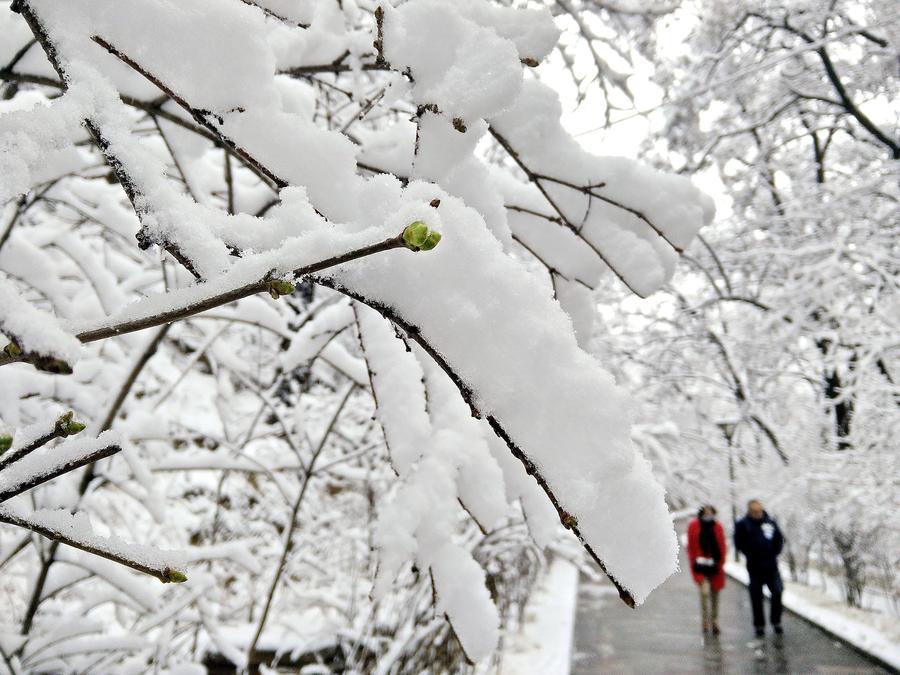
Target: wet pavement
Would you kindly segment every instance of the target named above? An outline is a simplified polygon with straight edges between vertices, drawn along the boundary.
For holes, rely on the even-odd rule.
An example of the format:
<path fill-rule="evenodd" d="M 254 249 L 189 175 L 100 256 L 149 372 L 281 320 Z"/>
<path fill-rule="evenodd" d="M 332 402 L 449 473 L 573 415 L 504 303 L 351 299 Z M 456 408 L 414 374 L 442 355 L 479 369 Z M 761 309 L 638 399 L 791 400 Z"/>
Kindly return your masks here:
<path fill-rule="evenodd" d="M 626 607 L 608 582 L 594 583 L 582 577 L 577 608 L 572 675 L 623 674 L 739 673 L 744 674 L 814 673 L 823 675 L 884 673 L 888 672 L 863 657 L 848 646 L 786 611 L 783 620 L 784 636 L 775 636 L 769 628 L 764 639 L 756 639 L 753 633 L 748 593 L 745 587 L 729 578 L 720 596 L 719 621 L 722 632 L 718 637 L 702 634 L 698 591 L 689 573 L 682 550 L 682 570 L 654 592 L 644 605 L 633 611 Z"/>

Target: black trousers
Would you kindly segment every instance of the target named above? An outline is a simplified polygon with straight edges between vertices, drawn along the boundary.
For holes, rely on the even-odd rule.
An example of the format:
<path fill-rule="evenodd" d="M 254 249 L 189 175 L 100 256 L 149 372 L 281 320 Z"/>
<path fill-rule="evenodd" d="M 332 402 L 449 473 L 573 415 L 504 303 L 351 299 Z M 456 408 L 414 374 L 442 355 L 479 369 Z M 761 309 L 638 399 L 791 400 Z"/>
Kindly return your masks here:
<path fill-rule="evenodd" d="M 749 590 L 751 601 L 754 627 L 762 629 L 765 625 L 763 605 L 763 587 L 768 586 L 770 593 L 770 619 L 772 626 L 781 624 L 783 583 L 779 571 L 775 570 L 754 571 L 749 573 Z"/>

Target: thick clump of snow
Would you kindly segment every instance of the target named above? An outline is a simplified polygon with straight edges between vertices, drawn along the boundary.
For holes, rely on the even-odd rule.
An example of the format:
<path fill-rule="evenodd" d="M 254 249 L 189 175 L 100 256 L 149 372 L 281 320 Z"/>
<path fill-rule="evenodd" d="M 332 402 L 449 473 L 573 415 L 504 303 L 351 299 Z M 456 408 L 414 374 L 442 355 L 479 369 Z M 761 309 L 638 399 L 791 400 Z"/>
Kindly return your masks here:
<path fill-rule="evenodd" d="M 445 235 L 439 247 L 427 255 L 417 255 L 401 262 L 400 251 L 351 263 L 330 276 L 338 283 L 374 303 L 386 305 L 407 323 L 417 327 L 422 336 L 474 392 L 473 402 L 483 415 L 495 417 L 536 466 L 567 512 L 574 515 L 585 539 L 606 563 L 610 573 L 640 601 L 676 569 L 677 545 L 661 488 L 652 476 L 649 465 L 635 450 L 630 442 L 627 396 L 617 387 L 611 375 L 577 345 L 569 318 L 519 262 L 502 251 L 500 243 L 488 232 L 479 214 L 433 185 L 413 182 L 406 190 L 386 191 L 382 198 L 394 200 L 386 226 L 391 231 L 403 223 L 422 220 Z M 437 209 L 429 205 L 434 199 L 441 199 Z"/>
<path fill-rule="evenodd" d="M 59 4 L 52 0 L 28 0 L 61 48 L 64 62 L 79 59 L 96 63 L 113 77 L 117 84 L 126 82 L 134 76 L 90 40 L 96 34 L 116 47 L 128 48 L 128 55 L 201 110 L 222 111 L 275 100 L 276 92 L 272 79 L 275 71 L 275 60 L 266 38 L 265 16 L 256 9 L 240 2 L 211 4 L 202 0 L 134 0 L 124 4 L 115 0 L 73 0 Z M 196 78 L 198 71 L 205 74 L 203 78 Z"/>
<path fill-rule="evenodd" d="M 565 274 L 572 266 L 568 259 L 572 247 L 591 248 L 601 255 L 603 260 L 637 295 L 646 296 L 660 288 L 673 274 L 679 251 L 687 246 L 701 227 L 711 222 L 714 212 L 714 203 L 683 177 L 671 176 L 626 158 L 597 156 L 587 152 L 564 130 L 559 121 L 562 113 L 558 94 L 539 81 L 528 81 L 513 107 L 490 121 L 491 125 L 512 147 L 526 167 L 539 176 L 540 185 L 560 211 L 549 208 L 546 202 L 519 204 L 556 218 L 561 214 L 577 228 L 577 236 L 561 227 L 554 232 L 547 222 L 534 224 L 534 215 L 516 213 L 512 228 L 527 243 Z M 586 270 L 579 274 L 592 286 L 597 273 Z"/>
<path fill-rule="evenodd" d="M 10 199 L 27 191 L 37 184 L 79 168 L 82 162 L 73 144 L 85 135 L 80 123 L 89 111 L 90 101 L 77 90 L 50 103 L 36 99 L 31 109 L 8 111 L 0 101 L 0 141 L 0 206 Z"/>
<path fill-rule="evenodd" d="M 516 45 L 496 32 L 467 18 L 453 5 L 437 0 L 415 0 L 385 13 L 384 22 L 384 56 L 398 70 L 409 69 L 414 80 L 413 99 L 418 105 L 435 105 L 448 116 L 470 121 L 494 115 L 505 109 L 518 94 L 522 84 L 522 67 Z"/>
<path fill-rule="evenodd" d="M 521 59 L 539 62 L 546 58 L 554 48 L 559 38 L 560 32 L 554 22 L 550 11 L 546 8 L 529 8 L 511 7 L 483 0 L 455 0 L 452 4 L 454 8 L 461 16 L 482 26 L 493 30 L 501 37 L 512 41 Z"/>
<path fill-rule="evenodd" d="M 485 572 L 468 550 L 453 540 L 460 514 L 460 503 L 487 531 L 508 511 L 502 488 L 503 476 L 487 445 L 477 422 L 472 419 L 446 375 L 433 362 L 421 360 L 398 341 L 389 323 L 375 311 L 359 304 L 355 310 L 377 404 L 377 417 L 382 426 L 392 462 L 402 482 L 392 501 L 381 509 L 376 530 L 380 561 L 373 594 L 383 598 L 401 567 L 412 557 L 432 574 L 439 611 L 445 612 L 469 658 L 478 661 L 491 653 L 498 640 L 499 617 L 485 585 Z"/>

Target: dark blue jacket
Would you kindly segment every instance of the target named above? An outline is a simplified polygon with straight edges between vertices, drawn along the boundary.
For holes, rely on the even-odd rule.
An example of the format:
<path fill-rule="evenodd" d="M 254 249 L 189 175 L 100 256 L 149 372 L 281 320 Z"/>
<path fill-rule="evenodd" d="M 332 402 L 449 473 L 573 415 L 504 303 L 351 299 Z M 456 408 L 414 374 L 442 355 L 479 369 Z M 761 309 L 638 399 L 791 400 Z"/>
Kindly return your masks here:
<path fill-rule="evenodd" d="M 735 524 L 734 533 L 735 548 L 746 557 L 748 570 L 751 574 L 777 571 L 777 564 L 776 559 L 783 547 L 784 538 L 776 522 L 765 511 L 763 518 L 758 521 L 746 516 L 741 519 Z"/>

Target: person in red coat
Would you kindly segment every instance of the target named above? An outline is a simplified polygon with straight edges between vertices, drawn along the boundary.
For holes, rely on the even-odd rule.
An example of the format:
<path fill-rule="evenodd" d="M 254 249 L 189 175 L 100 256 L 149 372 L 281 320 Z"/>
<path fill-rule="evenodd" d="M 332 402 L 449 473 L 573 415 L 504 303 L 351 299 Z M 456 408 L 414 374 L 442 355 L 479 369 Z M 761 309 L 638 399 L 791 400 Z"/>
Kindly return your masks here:
<path fill-rule="evenodd" d="M 726 546 L 723 527 L 716 517 L 716 509 L 711 505 L 704 505 L 699 509 L 698 514 L 688 525 L 687 538 L 687 550 L 693 578 L 699 588 L 703 629 L 704 633 L 711 630 L 714 635 L 718 635 L 720 631 L 718 624 L 718 594 L 725 585 L 724 563 L 726 558 Z"/>

